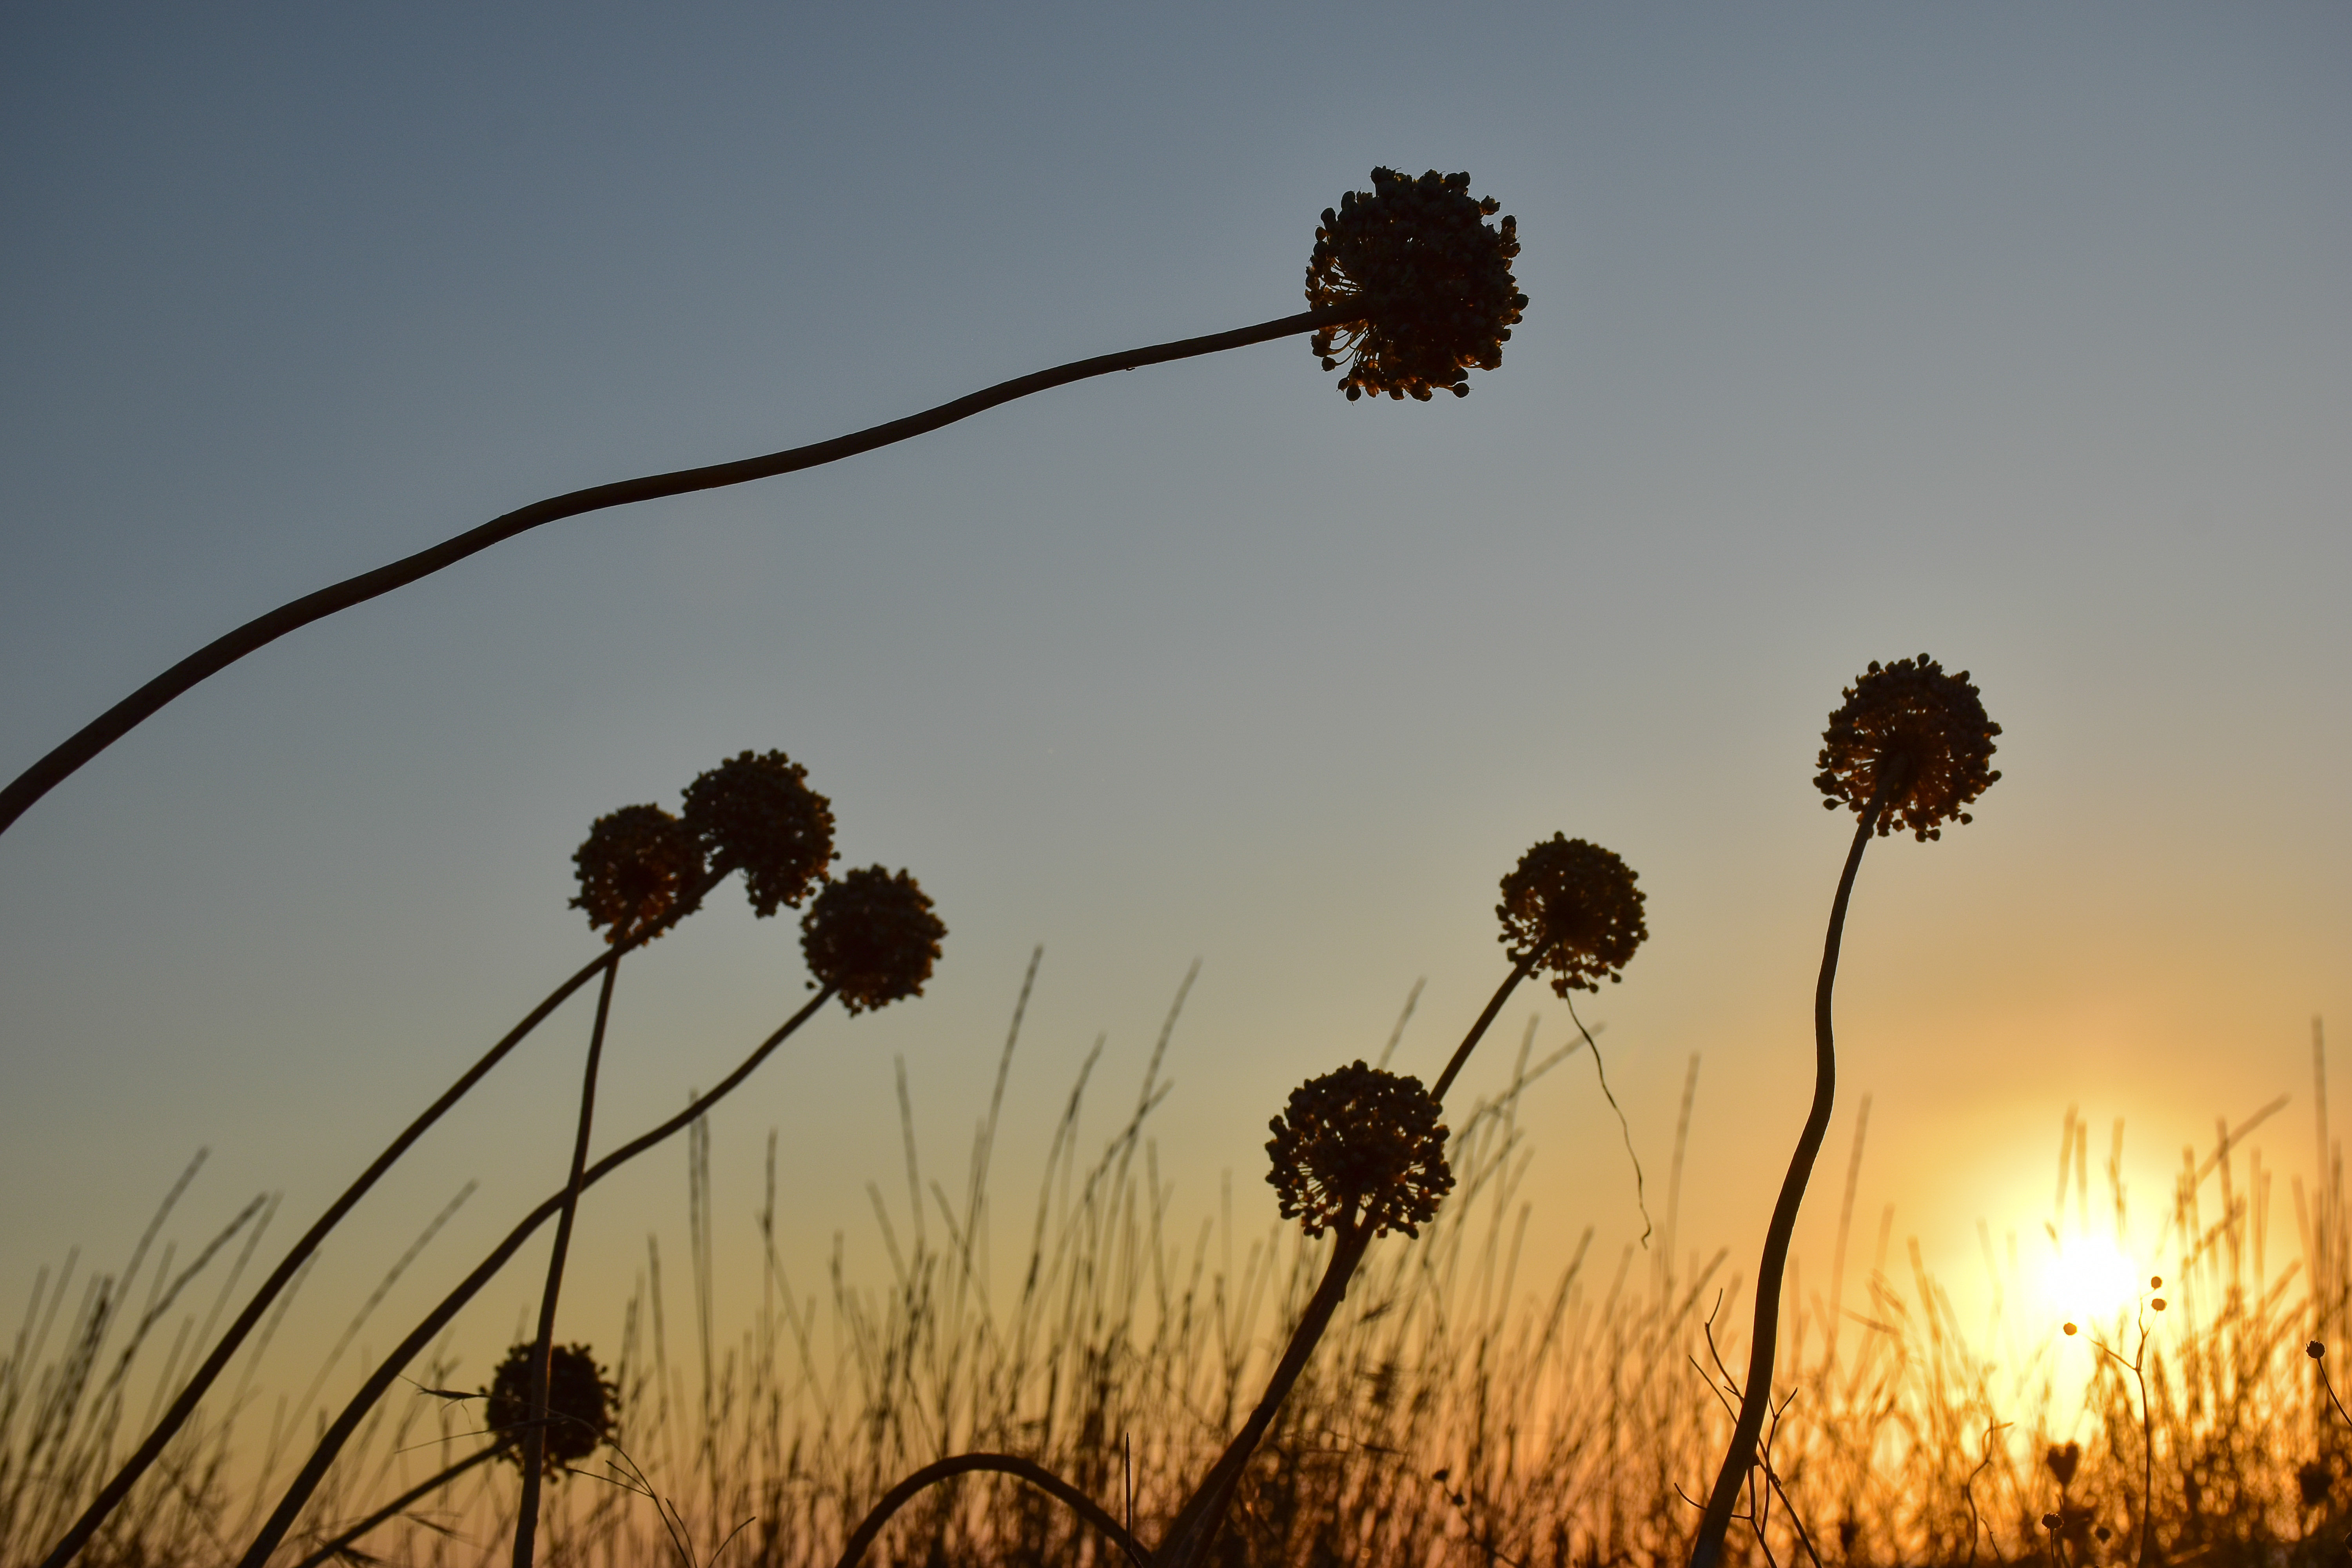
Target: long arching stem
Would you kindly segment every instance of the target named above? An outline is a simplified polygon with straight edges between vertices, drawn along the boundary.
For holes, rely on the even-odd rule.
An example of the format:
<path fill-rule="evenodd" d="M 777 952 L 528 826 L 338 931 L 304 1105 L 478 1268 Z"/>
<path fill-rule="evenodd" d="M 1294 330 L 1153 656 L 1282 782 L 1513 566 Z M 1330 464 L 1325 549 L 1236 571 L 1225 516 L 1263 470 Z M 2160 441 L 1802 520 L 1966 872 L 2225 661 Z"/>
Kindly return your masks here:
<path fill-rule="evenodd" d="M 239 1568 L 263 1568 L 362 1420 L 404 1370 L 562 1204 L 564 1195 L 561 1192 L 543 1201 L 392 1351 L 370 1376 L 320 1439 L 308 1460 L 241 1561 Z M 690 1101 L 683 1110 L 603 1158 L 585 1171 L 579 1185 L 583 1192 L 606 1174 L 683 1130 L 740 1084 L 787 1038 L 835 996 L 835 988 L 827 984 L 711 1089 Z"/>
<path fill-rule="evenodd" d="M 1886 803 L 1884 789 L 1872 801 L 1856 829 L 1833 901 L 1817 985 L 1814 1016 L 1817 1054 L 1814 1097 L 1770 1219 L 1757 1280 L 1754 1321 L 1746 1384 L 1733 1437 L 1709 1497 L 1690 1560 L 1691 1568 L 1717 1568 L 1733 1512 L 1752 1464 L 1769 1405 L 1784 1268 L 1797 1215 L 1831 1116 L 1835 1089 L 1832 999 L 1844 922 L 1859 865 Z"/>
<path fill-rule="evenodd" d="M 393 1141 L 293 1246 L 146 1436 L 43 1560 L 39 1568 L 65 1568 L 161 1455 L 278 1298 L 339 1222 L 418 1139 L 583 984 L 617 963 L 622 954 L 656 935 L 694 909 L 728 872 L 723 867 L 709 872 L 691 895 L 680 900 L 664 922 L 617 944 L 572 975 L 466 1071 Z"/>
<path fill-rule="evenodd" d="M 1446 1091 L 1514 990 L 1534 969 L 1538 956 L 1530 954 L 1517 962 L 1469 1030 L 1430 1090 L 1432 1099 L 1441 1103 Z"/>
<path fill-rule="evenodd" d="M 549 1264 L 532 1352 L 529 1412 L 533 1418 L 524 1436 L 521 1492 L 513 1549 L 514 1568 L 531 1568 L 550 1415 L 553 1329 L 569 1246 L 586 1164 L 598 1073 L 618 965 L 617 958 L 604 972 L 585 1063 L 573 1150 Z"/>
<path fill-rule="evenodd" d="M 855 1568 L 891 1517 L 927 1488 L 964 1473 L 985 1471 L 1013 1475 L 1057 1499 L 1118 1547 L 1136 1568 L 1150 1568 L 1150 1557 L 1130 1533 L 1083 1492 L 1038 1463 L 1013 1456 L 982 1452 L 950 1457 L 919 1468 L 897 1484 L 867 1514 L 849 1538 L 836 1568 Z"/>
<path fill-rule="evenodd" d="M 1370 1226 L 1350 1221 L 1337 1230 L 1334 1254 L 1256 1408 L 1172 1522 L 1154 1559 L 1160 1568 L 1187 1568 L 1205 1561 L 1244 1471 L 1345 1296 L 1351 1276 L 1373 1238 Z"/>
<path fill-rule="evenodd" d="M 500 1453 L 506 1445 L 493 1444 L 457 1461 L 344 1531 L 296 1564 L 296 1568 L 317 1568 L 366 1534 L 417 1501 L 451 1482 L 477 1466 Z"/>
<path fill-rule="evenodd" d="M 0 790 L 0 833 L 52 788 L 178 696 L 250 653 L 305 626 L 399 588 L 547 522 L 630 503 L 730 486 L 814 468 L 925 434 L 1020 397 L 1109 373 L 1202 355 L 1346 323 L 1345 308 L 1304 311 L 1241 329 L 1088 358 L 1011 380 L 917 414 L 833 439 L 746 459 L 668 472 L 574 490 L 522 507 L 413 555 L 296 599 L 247 623 L 184 658 L 100 715 Z"/>

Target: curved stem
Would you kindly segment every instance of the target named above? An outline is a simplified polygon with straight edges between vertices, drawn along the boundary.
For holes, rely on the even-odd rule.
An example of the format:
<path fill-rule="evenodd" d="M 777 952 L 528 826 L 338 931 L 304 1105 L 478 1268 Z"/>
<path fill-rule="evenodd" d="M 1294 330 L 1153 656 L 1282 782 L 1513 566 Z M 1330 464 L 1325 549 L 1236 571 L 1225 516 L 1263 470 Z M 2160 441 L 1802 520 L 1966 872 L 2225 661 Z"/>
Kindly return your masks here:
<path fill-rule="evenodd" d="M 1812 1102 L 1769 1222 L 1757 1282 L 1751 1349 L 1744 1393 L 1731 1443 L 1710 1494 L 1690 1559 L 1691 1568 L 1716 1568 L 1746 1476 L 1756 1461 L 1758 1445 L 1769 1410 L 1784 1268 L 1796 1217 L 1832 1112 L 1835 1085 L 1832 999 L 1844 922 L 1861 859 L 1882 814 L 1886 795 L 1883 788 L 1861 816 L 1833 900 L 1815 998 L 1816 1080 Z"/>
<path fill-rule="evenodd" d="M 846 1544 L 835 1568 L 855 1568 L 891 1517 L 927 1488 L 967 1472 L 988 1471 L 1013 1475 L 1060 1500 L 1118 1548 L 1137 1568 L 1149 1568 L 1150 1557 L 1129 1532 L 1083 1492 L 1041 1465 L 1014 1456 L 992 1453 L 971 1453 L 941 1459 L 917 1470 L 896 1485 L 865 1517 Z"/>
<path fill-rule="evenodd" d="M 341 1552 L 343 1549 L 420 1500 L 449 1483 L 475 1467 L 502 1452 L 506 1445 L 495 1443 L 456 1462 L 341 1533 L 298 1563 L 295 1568 L 315 1568 Z"/>
<path fill-rule="evenodd" d="M 4 831 L 39 798 L 147 718 L 207 678 L 292 631 L 405 585 L 547 522 L 635 502 L 720 488 L 814 468 L 925 434 L 1020 397 L 1106 374 L 1212 353 L 1343 323 L 1348 312 L 1340 309 L 1301 312 L 1237 330 L 1097 356 L 1010 380 L 928 410 L 829 440 L 758 457 L 614 482 L 549 498 L 504 514 L 431 548 L 306 595 L 247 622 L 177 662 L 58 745 L 0 792 L 0 833 Z"/>
<path fill-rule="evenodd" d="M 502 1267 L 536 1230 L 561 1207 L 564 1194 L 560 1192 L 542 1202 L 381 1362 L 324 1435 L 240 1563 L 240 1568 L 263 1568 L 367 1412 L 410 1363 Z M 827 984 L 711 1089 L 692 1100 L 684 1110 L 588 1167 L 579 1185 L 583 1192 L 611 1172 L 685 1129 L 740 1084 L 783 1042 L 835 995 L 835 988 Z"/>
<path fill-rule="evenodd" d="M 1430 1090 L 1432 1099 L 1441 1103 L 1446 1091 L 1514 990 L 1535 968 L 1537 955 L 1531 954 L 1517 962 L 1473 1026 Z"/>
<path fill-rule="evenodd" d="M 1334 1254 L 1256 1408 L 1171 1523 L 1154 1559 L 1160 1568 L 1189 1568 L 1205 1560 L 1247 1464 L 1306 1365 L 1346 1292 L 1353 1272 L 1373 1238 L 1370 1227 L 1351 1223 L 1338 1231 Z"/>
<path fill-rule="evenodd" d="M 693 910 L 731 868 L 712 869 L 689 897 L 681 900 L 662 923 L 614 946 L 572 975 L 450 1085 L 438 1099 L 396 1136 L 293 1246 L 146 1436 L 43 1560 L 38 1568 L 63 1568 L 83 1547 L 164 1450 L 270 1307 L 340 1221 L 414 1143 L 572 994 L 592 978 L 615 965 L 623 953 L 659 934 Z"/>
<path fill-rule="evenodd" d="M 586 1059 L 572 1153 L 544 1286 L 530 1366 L 530 1413 L 534 1417 L 523 1438 L 522 1482 L 513 1551 L 514 1568 L 531 1568 L 551 1406 L 551 1359 L 554 1321 L 585 1165 L 593 1119 L 596 1084 L 618 965 L 617 958 L 604 972 Z"/>

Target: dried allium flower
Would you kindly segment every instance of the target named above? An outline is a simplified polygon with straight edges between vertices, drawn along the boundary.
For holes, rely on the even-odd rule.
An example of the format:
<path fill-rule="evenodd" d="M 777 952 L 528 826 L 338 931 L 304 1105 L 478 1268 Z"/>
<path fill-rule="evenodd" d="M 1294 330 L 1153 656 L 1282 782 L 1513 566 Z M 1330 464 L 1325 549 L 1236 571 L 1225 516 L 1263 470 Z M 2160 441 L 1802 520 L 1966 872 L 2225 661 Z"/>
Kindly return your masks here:
<path fill-rule="evenodd" d="M 1614 983 L 1648 934 L 1643 912 L 1645 897 L 1635 885 L 1637 876 L 1615 853 L 1580 839 L 1569 840 L 1558 834 L 1532 847 L 1500 884 L 1504 900 L 1496 910 L 1504 928 L 1500 939 L 1517 963 L 1534 957 L 1538 965 L 1554 971 L 1553 989 L 1564 998 L 1572 988 L 1596 992 L 1602 976 Z"/>
<path fill-rule="evenodd" d="M 811 973 L 834 989 L 853 1015 L 919 993 L 939 957 L 946 928 L 932 911 L 932 902 L 906 870 L 891 874 L 879 865 L 848 872 L 821 890 L 803 921 L 803 947 Z"/>
<path fill-rule="evenodd" d="M 618 1406 L 618 1390 L 584 1344 L 551 1346 L 547 1422 L 544 1434 L 544 1467 L 549 1475 L 586 1458 L 613 1436 Z M 532 1343 L 515 1344 L 497 1369 L 488 1394 L 486 1425 L 506 1441 L 505 1458 L 520 1465 L 522 1451 L 520 1426 L 531 1420 Z"/>
<path fill-rule="evenodd" d="M 1887 791 L 1875 830 L 1882 837 L 1899 825 L 1921 841 L 1937 838 L 1944 821 L 1970 822 L 1965 808 L 2001 776 L 1988 766 L 2000 726 L 1990 720 L 1967 670 L 1948 675 L 1925 653 L 1883 666 L 1874 661 L 1850 689 L 1824 731 L 1816 785 L 1827 798 L 1826 809 L 1848 805 L 1860 818 L 1883 787 Z"/>
<path fill-rule="evenodd" d="M 592 929 L 610 926 L 607 940 L 615 943 L 650 931 L 654 936 L 672 916 L 691 911 L 678 907 L 679 900 L 691 896 L 703 873 L 703 856 L 693 832 L 657 805 L 629 805 L 597 820 L 573 857 L 581 890 L 569 906 L 586 910 Z"/>
<path fill-rule="evenodd" d="M 1367 1067 L 1360 1059 L 1293 1089 L 1285 1114 L 1271 1121 L 1269 1183 L 1277 1190 L 1281 1216 L 1300 1218 L 1310 1237 L 1330 1227 L 1364 1228 L 1375 1236 L 1392 1229 L 1414 1237 L 1454 1183 L 1444 1152 L 1447 1131 L 1439 1121 L 1440 1109 L 1417 1079 Z"/>
<path fill-rule="evenodd" d="M 2071 1441 L 2062 1447 L 2054 1445 L 2048 1447 L 2044 1456 L 2044 1463 L 2062 1490 L 2070 1486 L 2077 1472 L 2082 1454 L 2080 1443 Z"/>
<path fill-rule="evenodd" d="M 698 839 L 714 868 L 742 870 L 748 896 L 758 917 L 771 917 L 781 904 L 796 907 L 823 881 L 834 858 L 834 821 L 828 799 L 807 787 L 805 768 L 777 750 L 760 754 L 747 750 L 698 776 L 684 792 L 683 819 Z"/>
<path fill-rule="evenodd" d="M 1375 168 L 1370 193 L 1346 193 L 1338 209 L 1323 212 L 1307 270 L 1307 298 L 1317 308 L 1349 306 L 1362 314 L 1346 327 L 1318 331 L 1309 343 L 1328 372 L 1350 360 L 1339 384 L 1351 402 L 1366 393 L 1426 401 L 1439 389 L 1467 395 L 1466 369 L 1498 367 L 1502 350 L 1528 301 L 1517 289 L 1509 263 L 1519 252 L 1515 218 L 1506 216 L 1497 230 L 1482 221 L 1500 209 L 1494 198 L 1471 199 L 1468 173 L 1442 175 L 1433 169 L 1416 180 L 1386 168 Z"/>

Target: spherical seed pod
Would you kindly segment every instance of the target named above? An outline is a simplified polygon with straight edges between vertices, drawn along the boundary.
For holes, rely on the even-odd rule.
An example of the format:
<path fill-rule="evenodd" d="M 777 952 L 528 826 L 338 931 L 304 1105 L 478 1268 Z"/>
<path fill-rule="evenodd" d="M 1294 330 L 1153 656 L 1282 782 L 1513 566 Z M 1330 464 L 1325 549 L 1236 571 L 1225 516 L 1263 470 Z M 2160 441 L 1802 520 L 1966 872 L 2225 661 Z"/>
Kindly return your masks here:
<path fill-rule="evenodd" d="M 835 857 L 834 819 L 827 798 L 806 786 L 806 769 L 778 750 L 759 753 L 747 750 L 698 776 L 684 793 L 683 818 L 714 868 L 740 870 L 756 916 L 772 916 L 780 905 L 796 907 L 823 882 Z"/>
<path fill-rule="evenodd" d="M 1822 769 L 1815 781 L 1830 810 L 1844 804 L 1860 818 L 1885 791 L 1875 829 L 1882 837 L 1899 826 L 1924 841 L 1939 837 L 1943 822 L 1972 820 L 1965 808 L 2001 776 L 1989 766 L 2001 726 L 1990 720 L 1967 670 L 1950 675 L 1925 653 L 1884 666 L 1874 661 L 1845 693 L 1843 704 L 1831 716 L 1817 765 Z"/>
<path fill-rule="evenodd" d="M 1531 847 L 1501 883 L 1502 901 L 1496 908 L 1502 940 L 1515 963 L 1534 959 L 1537 966 L 1553 971 L 1553 989 L 1564 999 L 1572 988 L 1596 992 L 1603 976 L 1614 983 L 1648 934 L 1643 910 L 1646 896 L 1636 887 L 1637 876 L 1615 853 L 1580 839 L 1570 840 L 1557 834 Z"/>
<path fill-rule="evenodd" d="M 1505 216 L 1498 228 L 1482 221 L 1500 210 L 1494 198 L 1472 199 L 1467 173 L 1443 175 L 1433 170 L 1415 179 L 1385 168 L 1375 168 L 1371 193 L 1346 193 L 1338 209 L 1324 211 L 1307 268 L 1307 296 L 1312 306 L 1361 311 L 1360 319 L 1314 333 L 1308 346 L 1326 371 L 1349 363 L 1338 385 L 1351 402 L 1368 394 L 1427 402 L 1438 389 L 1466 396 L 1468 368 L 1494 369 L 1528 300 L 1517 291 L 1510 264 L 1519 252 L 1515 219 Z"/>
<path fill-rule="evenodd" d="M 1446 1129 L 1439 1121 L 1440 1109 L 1417 1079 L 1374 1068 L 1359 1060 L 1293 1089 L 1285 1112 L 1270 1122 L 1268 1182 L 1276 1188 L 1282 1217 L 1300 1219 L 1307 1236 L 1319 1236 L 1326 1228 L 1367 1228 L 1376 1236 L 1393 1229 L 1414 1237 L 1454 1184 L 1444 1152 Z"/>
<path fill-rule="evenodd" d="M 919 994 L 939 958 L 946 928 L 933 912 L 932 903 L 905 869 L 894 875 L 879 865 L 850 871 L 821 890 L 803 920 L 804 957 L 815 980 L 832 987 L 853 1015 Z"/>
<path fill-rule="evenodd" d="M 573 857 L 580 890 L 569 906 L 585 910 L 592 929 L 608 928 L 607 942 L 617 942 L 649 932 L 654 936 L 674 916 L 691 911 L 679 901 L 690 896 L 703 875 L 703 852 L 693 833 L 657 805 L 630 805 L 597 820 Z"/>
<path fill-rule="evenodd" d="M 620 1392 L 584 1344 L 551 1346 L 547 1421 L 544 1427 L 543 1467 L 551 1477 L 588 1458 L 614 1435 Z M 503 1457 L 519 1467 L 522 1464 L 524 1430 L 534 1414 L 530 1401 L 533 1344 L 515 1344 L 497 1369 L 487 1394 L 486 1425 L 501 1438 Z"/>

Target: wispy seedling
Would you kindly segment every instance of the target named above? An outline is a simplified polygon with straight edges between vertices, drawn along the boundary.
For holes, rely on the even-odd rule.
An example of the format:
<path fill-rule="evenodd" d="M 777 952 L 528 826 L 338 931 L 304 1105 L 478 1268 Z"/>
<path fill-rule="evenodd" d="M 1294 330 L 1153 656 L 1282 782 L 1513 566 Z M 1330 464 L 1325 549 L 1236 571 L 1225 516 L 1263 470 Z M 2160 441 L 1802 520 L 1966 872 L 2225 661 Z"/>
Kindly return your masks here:
<path fill-rule="evenodd" d="M 1102 374 L 1191 358 L 1307 332 L 1327 370 L 1349 361 L 1340 385 L 1351 401 L 1368 392 L 1427 401 L 1435 389 L 1467 395 L 1466 368 L 1497 368 L 1503 342 L 1527 305 L 1509 271 L 1519 247 L 1512 217 L 1493 228 L 1483 221 L 1499 204 L 1468 197 L 1469 174 L 1428 173 L 1414 180 L 1384 168 L 1372 170 L 1373 192 L 1346 194 L 1339 209 L 1326 209 L 1307 271 L 1308 310 L 1243 328 L 1081 360 L 999 384 L 919 413 L 836 438 L 758 457 L 594 486 L 531 503 L 385 566 L 319 590 L 251 620 L 181 660 L 99 716 L 0 790 L 0 833 L 44 795 L 173 700 L 245 657 L 299 628 L 397 589 L 547 522 L 644 500 L 727 487 L 817 467 L 925 434 L 1015 399 Z"/>
<path fill-rule="evenodd" d="M 1871 838 L 1902 827 L 1922 842 L 1940 837 L 1944 824 L 1972 820 L 1966 808 L 2001 775 L 1989 766 L 2000 728 L 1989 718 L 1967 671 L 1950 675 L 1924 653 L 1883 666 L 1874 661 L 1844 695 L 1824 731 L 1815 783 L 1828 809 L 1850 808 L 1858 819 L 1831 912 L 1815 999 L 1816 1067 L 1812 1102 L 1770 1219 L 1757 1279 L 1749 1366 L 1733 1436 L 1708 1497 L 1691 1553 L 1691 1568 L 1716 1568 L 1769 1410 L 1783 1278 L 1797 1214 L 1833 1106 L 1836 1072 L 1832 1007 L 1842 937 L 1860 860 Z"/>

